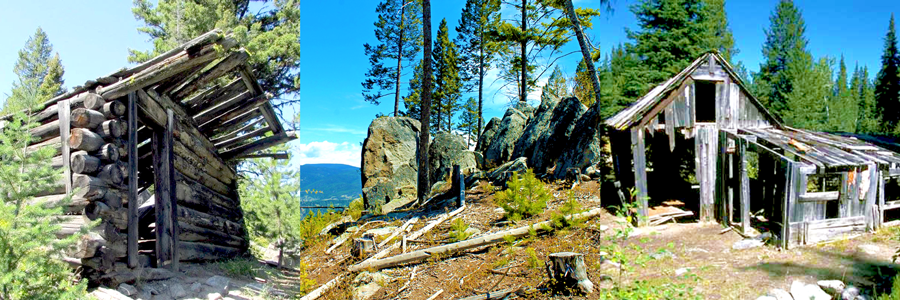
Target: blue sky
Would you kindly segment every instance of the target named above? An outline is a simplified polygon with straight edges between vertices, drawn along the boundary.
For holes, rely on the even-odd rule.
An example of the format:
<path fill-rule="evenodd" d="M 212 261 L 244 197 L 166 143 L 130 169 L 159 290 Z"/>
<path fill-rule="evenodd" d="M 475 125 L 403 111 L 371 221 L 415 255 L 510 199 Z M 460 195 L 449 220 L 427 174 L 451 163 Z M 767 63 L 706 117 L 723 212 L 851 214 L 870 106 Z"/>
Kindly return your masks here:
<path fill-rule="evenodd" d="M 391 113 L 394 100 L 384 101 L 378 106 L 363 102 L 361 83 L 369 67 L 362 44 L 375 43 L 373 22 L 378 18 L 375 12 L 376 1 L 335 0 L 331 1 L 307 1 L 303 9 L 303 60 L 300 153 L 301 163 L 335 162 L 359 165 L 360 142 L 364 140 L 368 124 L 377 113 Z M 796 1 L 796 5 L 801 8 L 806 24 L 810 50 L 816 58 L 825 55 L 839 59 L 843 53 L 850 69 L 856 63 L 867 66 L 873 78 L 879 67 L 883 42 L 891 12 L 900 12 L 900 1 L 866 1 L 864 6 L 859 2 L 835 1 Z M 761 57 L 761 46 L 765 38 L 764 30 L 769 24 L 769 17 L 778 1 L 732 1 L 727 1 L 726 9 L 739 53 L 733 59 L 743 62 L 751 72 L 758 70 Z M 628 8 L 634 1 L 614 0 L 614 12 L 594 19 L 594 28 L 588 32 L 595 44 L 605 51 L 617 44 L 628 41 L 623 28 L 636 28 L 635 18 Z M 461 0 L 433 0 L 432 14 L 434 31 L 442 18 L 447 18 L 452 35 L 465 1 Z M 490 92 L 485 102 L 485 119 L 501 116 L 509 102 L 502 93 Z M 561 69 L 571 77 L 579 58 L 576 54 L 559 60 Z M 600 8 L 598 0 L 576 0 L 576 6 Z M 570 51 L 576 49 L 578 42 L 572 41 L 567 47 Z M 533 93 L 533 100 L 537 101 L 539 93 Z M 500 82 L 490 88 L 496 90 Z M 406 94 L 404 85 L 402 94 Z"/>
<path fill-rule="evenodd" d="M 375 114 L 393 111 L 389 100 L 378 106 L 363 102 L 360 85 L 369 66 L 362 44 L 376 42 L 373 33 L 377 0 L 333 0 L 329 1 L 305 1 L 303 6 L 302 55 L 301 127 L 299 141 L 294 141 L 294 163 L 341 163 L 359 166 L 360 143 L 365 139 L 367 127 Z M 128 48 L 145 50 L 151 47 L 146 37 L 135 29 L 141 25 L 130 12 L 131 1 L 58 1 L 4 1 L 0 6 L 0 79 L 0 97 L 6 97 L 15 78 L 12 69 L 19 50 L 39 25 L 46 31 L 65 68 L 66 87 L 71 87 L 128 65 L 126 60 Z M 837 58 L 845 54 L 850 69 L 856 62 L 869 67 L 871 77 L 880 66 L 880 56 L 890 13 L 900 12 L 900 1 L 865 1 L 866 5 L 843 1 L 797 1 L 807 25 L 809 48 L 816 57 L 825 55 Z M 769 16 L 777 1 L 731 1 L 727 3 L 726 9 L 739 53 L 733 59 L 743 62 L 752 72 L 758 68 L 761 57 L 760 50 Z M 594 28 L 588 31 L 594 42 L 606 51 L 613 45 L 627 41 L 623 28 L 635 28 L 635 19 L 627 7 L 635 1 L 614 0 L 614 13 L 594 19 Z M 432 0 L 433 30 L 442 19 L 446 17 L 452 33 L 465 0 Z M 486 94 L 485 117 L 501 116 L 509 102 L 503 94 L 496 92 L 499 82 Z M 577 54 L 559 60 L 560 68 L 569 75 L 573 74 L 578 58 Z M 599 7 L 598 0 L 576 0 L 576 6 Z M 570 51 L 577 47 L 574 41 L 567 46 Z"/>

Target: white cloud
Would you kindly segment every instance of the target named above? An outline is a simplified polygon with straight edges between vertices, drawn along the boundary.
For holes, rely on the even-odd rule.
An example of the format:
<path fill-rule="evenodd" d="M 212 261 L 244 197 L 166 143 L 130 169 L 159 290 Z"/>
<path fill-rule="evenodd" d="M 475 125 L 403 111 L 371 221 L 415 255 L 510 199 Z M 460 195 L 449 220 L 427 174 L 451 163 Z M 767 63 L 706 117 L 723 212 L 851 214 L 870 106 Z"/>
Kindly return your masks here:
<path fill-rule="evenodd" d="M 318 142 L 319 141 L 302 144 L 298 144 L 296 148 L 300 165 L 309 164 L 321 164 L 325 163 L 334 164 L 343 164 L 360 167 L 361 159 L 361 147 L 357 144 L 348 142 L 336 143 L 326 141 Z"/>
<path fill-rule="evenodd" d="M 324 127 L 319 127 L 305 128 L 306 131 L 320 131 L 328 133 L 346 133 L 356 135 L 361 135 L 365 136 L 367 133 L 365 130 L 353 129 L 345 127 L 332 124 L 324 124 Z"/>

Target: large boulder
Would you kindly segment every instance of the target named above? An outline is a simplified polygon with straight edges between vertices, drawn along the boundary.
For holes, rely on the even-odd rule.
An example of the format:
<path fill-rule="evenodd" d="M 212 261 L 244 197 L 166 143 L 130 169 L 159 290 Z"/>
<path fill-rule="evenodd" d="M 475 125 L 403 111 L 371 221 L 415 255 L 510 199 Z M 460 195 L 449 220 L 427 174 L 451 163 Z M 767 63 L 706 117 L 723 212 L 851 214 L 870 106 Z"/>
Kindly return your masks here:
<path fill-rule="evenodd" d="M 362 151 L 361 175 L 363 198 L 365 207 L 375 213 L 385 213 L 416 200 L 418 163 L 417 162 L 417 148 L 420 130 L 420 122 L 412 118 L 400 117 L 384 117 L 373 120 L 368 129 L 368 135 L 363 144 Z"/>
<path fill-rule="evenodd" d="M 483 154 L 490 146 L 490 145 L 494 140 L 494 138 L 498 130 L 501 119 L 497 117 L 493 117 L 486 125 L 481 133 L 478 138 L 477 145 L 476 143 L 475 151 Z"/>
<path fill-rule="evenodd" d="M 541 140 L 545 140 L 549 135 L 551 119 L 553 118 L 553 112 L 560 100 L 554 96 L 550 95 L 550 97 L 545 97 L 533 116 L 529 121 L 526 126 L 521 137 L 517 140 L 514 148 L 513 157 L 527 157 L 532 164 L 534 163 L 536 158 L 533 154 L 537 151 L 541 151 L 536 146 L 546 144 Z"/>
<path fill-rule="evenodd" d="M 550 168 L 557 164 L 557 160 L 561 154 L 572 146 L 569 142 L 572 134 L 579 118 L 584 114 L 587 109 L 576 97 L 569 97 L 561 101 L 554 109 L 545 135 L 534 144 L 534 151 L 531 155 L 529 161 L 536 173 L 544 173 Z M 564 172 L 566 170 L 557 168 L 554 173 Z"/>
<path fill-rule="evenodd" d="M 559 156 L 554 173 L 555 179 L 564 179 L 569 168 L 575 168 L 581 170 L 598 163 L 605 163 L 603 160 L 609 156 L 604 153 L 605 142 L 603 138 L 604 132 L 604 127 L 599 105 L 595 104 L 580 117 L 572 129 L 565 147 Z"/>
<path fill-rule="evenodd" d="M 527 161 L 527 157 L 520 157 L 516 159 L 507 162 L 500 166 L 494 169 L 487 172 L 486 176 L 494 185 L 501 186 L 505 186 L 507 181 L 511 178 L 514 173 L 522 174 L 526 172 L 528 168 Z"/>
<path fill-rule="evenodd" d="M 528 121 L 529 116 L 514 107 L 510 107 L 506 112 L 498 126 L 497 131 L 492 140 L 483 151 L 484 160 L 484 164 L 483 168 L 488 169 L 498 166 L 512 159 L 516 142 L 522 134 Z M 517 105 L 527 107 L 527 104 Z"/>
<path fill-rule="evenodd" d="M 453 165 L 460 165 L 461 171 L 464 175 L 469 175 L 477 170 L 475 152 L 468 150 L 464 137 L 447 132 L 438 132 L 434 137 L 429 146 L 429 161 L 431 174 L 430 183 L 432 185 L 439 181 L 445 180 L 448 182 L 453 182 L 453 180 L 446 180 L 452 173 Z"/>

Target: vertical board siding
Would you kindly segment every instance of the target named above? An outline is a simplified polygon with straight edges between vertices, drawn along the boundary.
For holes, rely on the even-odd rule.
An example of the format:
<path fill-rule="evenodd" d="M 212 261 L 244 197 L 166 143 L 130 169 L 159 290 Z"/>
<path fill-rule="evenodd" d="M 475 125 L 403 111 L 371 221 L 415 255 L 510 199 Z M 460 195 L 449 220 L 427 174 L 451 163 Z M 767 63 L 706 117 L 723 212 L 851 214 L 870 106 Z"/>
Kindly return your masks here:
<path fill-rule="evenodd" d="M 645 148 L 643 132 L 640 128 L 631 128 L 632 150 L 634 162 L 635 186 L 637 193 L 637 200 L 639 207 L 639 212 L 641 216 L 648 217 L 648 197 L 646 168 L 645 153 Z"/>

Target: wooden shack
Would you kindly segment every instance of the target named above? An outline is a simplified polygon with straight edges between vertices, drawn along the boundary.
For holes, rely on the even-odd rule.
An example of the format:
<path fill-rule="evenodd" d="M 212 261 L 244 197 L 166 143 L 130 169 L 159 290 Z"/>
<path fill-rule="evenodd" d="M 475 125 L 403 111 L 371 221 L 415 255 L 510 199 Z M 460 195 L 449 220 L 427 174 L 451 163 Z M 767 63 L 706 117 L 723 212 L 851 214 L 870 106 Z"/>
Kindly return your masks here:
<path fill-rule="evenodd" d="M 297 138 L 295 133 L 284 129 L 276 116 L 268 94 L 262 90 L 248 64 L 249 54 L 229 36 L 219 31 L 211 31 L 146 62 L 90 81 L 46 102 L 31 115 L 42 124 L 32 130 L 34 141 L 30 148 L 53 147 L 58 155 L 51 163 L 64 173 L 56 187 L 40 194 L 35 203 L 57 202 L 68 194 L 75 195 L 61 218 L 59 237 L 71 236 L 91 221 L 100 220 L 99 225 L 89 229 L 66 259 L 69 263 L 82 267 L 84 276 L 95 281 L 120 282 L 134 280 L 134 270 L 147 270 L 154 267 L 178 269 L 178 262 L 217 260 L 246 254 L 249 246 L 237 189 L 236 161 L 255 152 Z"/>
<path fill-rule="evenodd" d="M 726 226 L 735 226 L 747 233 L 753 225 L 774 233 L 784 247 L 814 243 L 877 228 L 882 225 L 885 210 L 900 206 L 900 202 L 885 201 L 885 182 L 900 175 L 900 155 L 857 136 L 807 131 L 785 126 L 751 94 L 726 60 L 713 51 L 697 59 L 685 69 L 638 100 L 631 106 L 604 121 L 609 130 L 615 173 L 624 188 L 634 188 L 639 214 L 648 217 L 651 207 L 665 201 L 678 200 L 697 211 L 701 222 L 719 222 Z"/>

